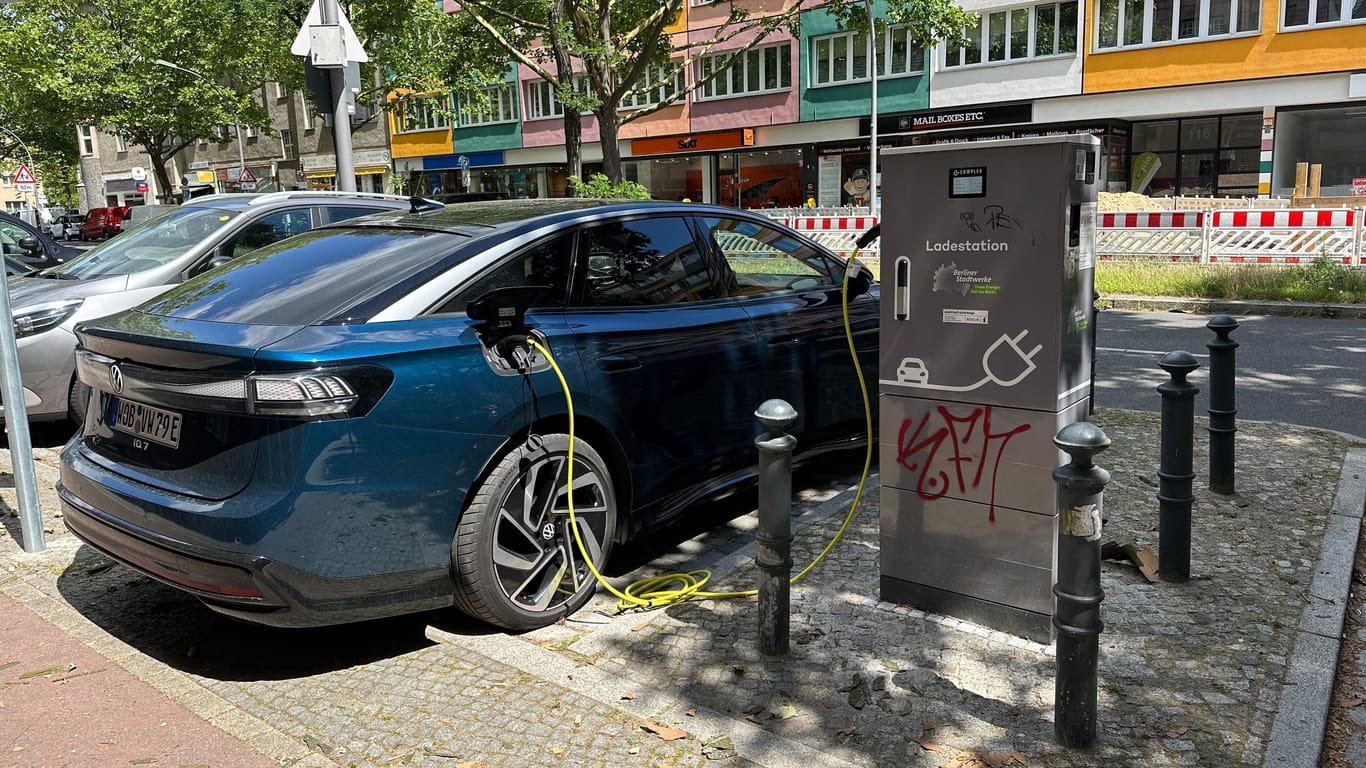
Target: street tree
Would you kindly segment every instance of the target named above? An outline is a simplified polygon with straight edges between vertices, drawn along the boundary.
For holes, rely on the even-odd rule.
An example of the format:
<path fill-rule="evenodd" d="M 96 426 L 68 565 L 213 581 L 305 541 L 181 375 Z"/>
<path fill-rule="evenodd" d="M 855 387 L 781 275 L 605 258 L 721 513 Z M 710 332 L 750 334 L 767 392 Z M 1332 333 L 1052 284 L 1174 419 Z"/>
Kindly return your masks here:
<path fill-rule="evenodd" d="M 161 190 L 174 189 L 166 167 L 172 156 L 198 139 L 213 137 L 220 126 L 239 124 L 263 126 L 269 121 L 264 108 L 250 94 L 284 69 L 293 32 L 274 6 L 265 0 L 19 0 L 6 6 L 0 29 L 1 66 L 26 87 L 21 91 L 27 98 L 52 100 L 66 123 L 65 133 L 73 135 L 77 124 L 98 126 L 145 150 Z M 15 55 L 37 47 L 44 55 Z M 155 63 L 164 60 L 184 69 L 176 70 Z"/>
<path fill-rule="evenodd" d="M 959 39 L 976 16 L 962 11 L 953 0 L 886 0 L 886 19 L 870 19 L 868 3 L 863 0 L 785 0 L 768 9 L 761 0 L 712 0 L 705 5 L 727 8 L 725 20 L 701 34 L 691 34 L 677 26 L 684 0 L 463 0 L 455 17 L 469 30 L 462 39 L 481 38 L 513 62 L 528 67 L 550 86 L 563 108 L 569 175 L 582 176 L 580 112 L 589 111 L 597 118 L 605 174 L 613 184 L 623 179 L 618 139 L 621 126 L 683 100 L 688 93 L 730 73 L 727 67 L 715 67 L 690 81 L 685 75 L 699 60 L 723 52 L 735 62 L 781 29 L 797 30 L 801 13 L 818 7 L 834 16 L 845 28 L 867 32 L 871 23 L 907 25 L 910 37 L 925 47 L 937 40 Z"/>

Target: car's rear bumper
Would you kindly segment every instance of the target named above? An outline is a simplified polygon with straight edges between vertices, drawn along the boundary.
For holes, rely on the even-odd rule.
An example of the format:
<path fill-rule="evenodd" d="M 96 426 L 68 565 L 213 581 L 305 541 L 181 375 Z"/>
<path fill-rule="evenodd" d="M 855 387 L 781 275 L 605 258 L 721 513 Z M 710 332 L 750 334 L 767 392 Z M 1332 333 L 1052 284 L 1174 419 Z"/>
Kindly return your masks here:
<path fill-rule="evenodd" d="M 142 510 L 156 505 L 127 491 L 132 487 L 126 478 L 114 478 L 108 471 L 81 457 L 69 444 L 63 455 L 62 477 L 57 487 L 67 528 L 85 543 L 127 566 L 203 600 L 213 610 L 256 623 L 285 627 L 324 626 L 447 607 L 453 602 L 449 568 L 399 572 L 360 577 L 330 578 L 302 570 L 269 557 L 170 536 L 133 521 L 155 519 L 155 515 Z"/>

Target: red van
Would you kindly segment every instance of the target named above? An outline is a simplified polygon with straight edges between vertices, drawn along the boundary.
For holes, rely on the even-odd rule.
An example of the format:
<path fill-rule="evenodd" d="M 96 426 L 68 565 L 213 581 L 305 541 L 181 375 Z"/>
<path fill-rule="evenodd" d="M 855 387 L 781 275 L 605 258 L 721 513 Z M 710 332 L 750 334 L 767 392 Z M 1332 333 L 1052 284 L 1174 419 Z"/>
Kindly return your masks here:
<path fill-rule="evenodd" d="M 95 239 L 107 239 L 121 232 L 123 220 L 127 209 L 122 206 L 101 208 L 93 208 L 88 211 L 87 217 L 80 227 L 80 240 L 85 241 Z"/>

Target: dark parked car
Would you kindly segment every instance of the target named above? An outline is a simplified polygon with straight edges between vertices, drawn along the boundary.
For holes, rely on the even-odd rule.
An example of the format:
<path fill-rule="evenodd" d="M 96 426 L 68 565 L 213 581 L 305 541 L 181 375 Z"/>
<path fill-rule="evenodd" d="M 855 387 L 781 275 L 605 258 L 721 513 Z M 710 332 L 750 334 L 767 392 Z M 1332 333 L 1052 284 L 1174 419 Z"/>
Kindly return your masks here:
<path fill-rule="evenodd" d="M 57 242 L 45 231 L 7 213 L 0 212 L 0 251 L 4 256 L 13 258 L 28 265 L 34 269 L 39 269 L 60 264 L 81 254 L 80 250 Z"/>
<path fill-rule="evenodd" d="M 67 526 L 86 543 L 233 616 L 278 626 L 322 625 L 450 606 L 502 627 L 522 629 L 551 623 L 586 603 L 596 586 L 570 531 L 566 478 L 569 420 L 559 381 L 540 354 L 527 354 L 529 335 L 551 351 L 571 388 L 575 431 L 573 504 L 585 548 L 600 567 L 614 545 L 676 516 L 698 501 L 754 480 L 755 407 L 768 398 L 784 397 L 800 415 L 790 428 L 804 454 L 857 444 L 863 437 L 863 405 L 842 325 L 841 280 L 849 262 L 782 226 L 743 211 L 704 205 L 544 198 L 470 203 L 405 214 L 381 214 L 323 227 L 254 252 L 128 311 L 78 325 L 78 373 L 93 390 L 82 432 L 63 449 L 59 490 Z M 868 381 L 876 381 L 878 291 L 865 269 L 851 274 L 850 317 Z"/>
<path fill-rule="evenodd" d="M 6 255 L 4 257 L 5 273 L 7 277 L 10 276 L 27 274 L 32 272 L 33 268 L 26 263 L 14 257 Z"/>

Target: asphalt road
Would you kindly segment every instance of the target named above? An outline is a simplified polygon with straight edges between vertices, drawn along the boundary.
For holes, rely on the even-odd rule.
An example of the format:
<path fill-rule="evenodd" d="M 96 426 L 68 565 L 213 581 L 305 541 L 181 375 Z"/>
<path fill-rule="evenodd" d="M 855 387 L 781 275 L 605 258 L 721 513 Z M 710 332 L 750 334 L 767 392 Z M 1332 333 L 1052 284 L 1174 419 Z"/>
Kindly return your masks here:
<path fill-rule="evenodd" d="M 1336 430 L 1366 440 L 1366 321 L 1272 316 L 1238 316 L 1239 327 L 1230 337 L 1241 345 L 1236 351 L 1236 403 L 1238 419 L 1287 422 Z M 1169 377 L 1157 364 L 1165 353 L 1179 349 L 1195 354 L 1202 366 L 1189 379 L 1201 388 L 1194 405 L 1200 417 L 1208 410 L 1209 366 L 1207 343 L 1216 338 L 1205 326 L 1211 316 L 1171 312 L 1105 310 L 1097 321 L 1096 406 L 1159 411 L 1162 401 L 1155 388 Z"/>

